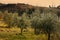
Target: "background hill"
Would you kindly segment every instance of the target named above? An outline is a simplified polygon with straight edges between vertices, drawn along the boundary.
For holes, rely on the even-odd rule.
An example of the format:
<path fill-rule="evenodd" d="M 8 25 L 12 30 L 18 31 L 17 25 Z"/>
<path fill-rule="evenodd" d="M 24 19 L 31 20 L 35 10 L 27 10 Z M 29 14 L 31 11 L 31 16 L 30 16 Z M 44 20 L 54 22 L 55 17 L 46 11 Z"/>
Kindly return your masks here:
<path fill-rule="evenodd" d="M 11 13 L 18 12 L 19 15 L 23 14 L 23 12 L 29 13 L 26 11 L 32 12 L 30 13 L 34 12 L 34 10 L 38 9 L 39 11 L 43 13 L 43 12 L 47 13 L 45 12 L 54 12 L 60 15 L 60 6 L 55 7 L 51 7 L 49 4 L 49 7 L 42 7 L 34 6 L 27 4 L 22 3 L 12 4 L 4 4 L 0 3 L 0 11 L 4 12 L 5 11 L 7 10 L 9 12 L 13 12 Z"/>

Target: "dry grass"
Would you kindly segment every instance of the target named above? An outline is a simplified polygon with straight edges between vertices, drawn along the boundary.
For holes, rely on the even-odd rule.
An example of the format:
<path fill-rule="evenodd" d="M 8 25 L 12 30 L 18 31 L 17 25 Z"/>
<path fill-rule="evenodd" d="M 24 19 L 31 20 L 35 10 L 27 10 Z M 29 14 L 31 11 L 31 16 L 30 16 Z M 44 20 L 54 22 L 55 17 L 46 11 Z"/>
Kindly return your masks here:
<path fill-rule="evenodd" d="M 44 40 L 42 39 L 46 40 L 46 35 L 40 34 L 42 35 L 38 35 L 38 36 L 33 33 L 33 30 L 32 32 L 30 31 L 34 29 L 32 29 L 28 30 L 27 32 L 23 32 L 23 35 L 18 34 L 20 33 L 20 29 L 18 28 L 9 28 L 11 29 L 5 28 L 0 28 L 0 40 Z"/>
<path fill-rule="evenodd" d="M 0 28 L 0 40 L 47 40 L 47 35 L 46 34 L 42 34 L 36 35 L 34 34 L 34 30 L 31 28 L 23 29 L 27 31 L 24 32 L 24 30 L 22 36 L 20 33 L 20 28 Z M 53 36 L 52 36 L 51 40 L 60 40 L 56 38 L 59 38 L 55 35 Z M 2 25 L 1 23 L 0 25 Z M 54 38 L 54 36 L 55 36 L 55 37 Z"/>

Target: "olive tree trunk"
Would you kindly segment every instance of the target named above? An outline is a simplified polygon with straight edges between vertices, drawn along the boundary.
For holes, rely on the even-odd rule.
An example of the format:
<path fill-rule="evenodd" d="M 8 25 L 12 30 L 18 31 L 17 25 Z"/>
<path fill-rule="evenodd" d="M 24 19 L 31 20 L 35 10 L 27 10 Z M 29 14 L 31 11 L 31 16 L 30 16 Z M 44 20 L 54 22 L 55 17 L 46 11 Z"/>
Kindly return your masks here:
<path fill-rule="evenodd" d="M 48 34 L 48 40 L 50 40 L 50 31 Z"/>
<path fill-rule="evenodd" d="M 23 28 L 21 28 L 21 35 L 23 32 Z"/>

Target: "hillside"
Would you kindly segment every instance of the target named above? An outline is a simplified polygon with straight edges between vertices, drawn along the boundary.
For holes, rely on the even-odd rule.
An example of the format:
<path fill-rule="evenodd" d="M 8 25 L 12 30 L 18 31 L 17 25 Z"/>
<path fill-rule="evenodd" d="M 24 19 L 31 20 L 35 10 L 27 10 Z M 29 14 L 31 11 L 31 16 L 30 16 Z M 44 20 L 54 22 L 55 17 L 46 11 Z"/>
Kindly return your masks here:
<path fill-rule="evenodd" d="M 57 7 L 40 7 L 27 4 L 22 3 L 12 4 L 4 4 L 0 3 L 0 11 L 1 11 L 3 12 L 7 10 L 9 12 L 13 12 L 11 13 L 18 12 L 19 15 L 23 14 L 23 12 L 27 12 L 28 13 L 27 11 L 31 12 L 31 13 L 35 11 L 37 8 L 41 13 L 46 12 L 46 13 L 49 12 L 54 12 L 59 14 L 60 16 L 60 9 Z"/>

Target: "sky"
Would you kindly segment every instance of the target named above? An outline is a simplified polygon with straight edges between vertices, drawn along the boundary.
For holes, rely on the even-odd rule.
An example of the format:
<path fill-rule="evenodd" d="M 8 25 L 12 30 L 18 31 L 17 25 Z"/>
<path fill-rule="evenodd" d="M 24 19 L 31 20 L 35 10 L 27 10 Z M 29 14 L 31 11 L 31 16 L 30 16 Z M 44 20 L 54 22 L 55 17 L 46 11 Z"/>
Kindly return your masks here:
<path fill-rule="evenodd" d="M 37 6 L 43 6 L 48 7 L 49 5 L 53 6 L 51 5 L 56 6 L 60 5 L 60 0 L 0 0 L 0 3 L 6 3 L 4 4 L 11 3 L 23 3 L 32 5 Z"/>

